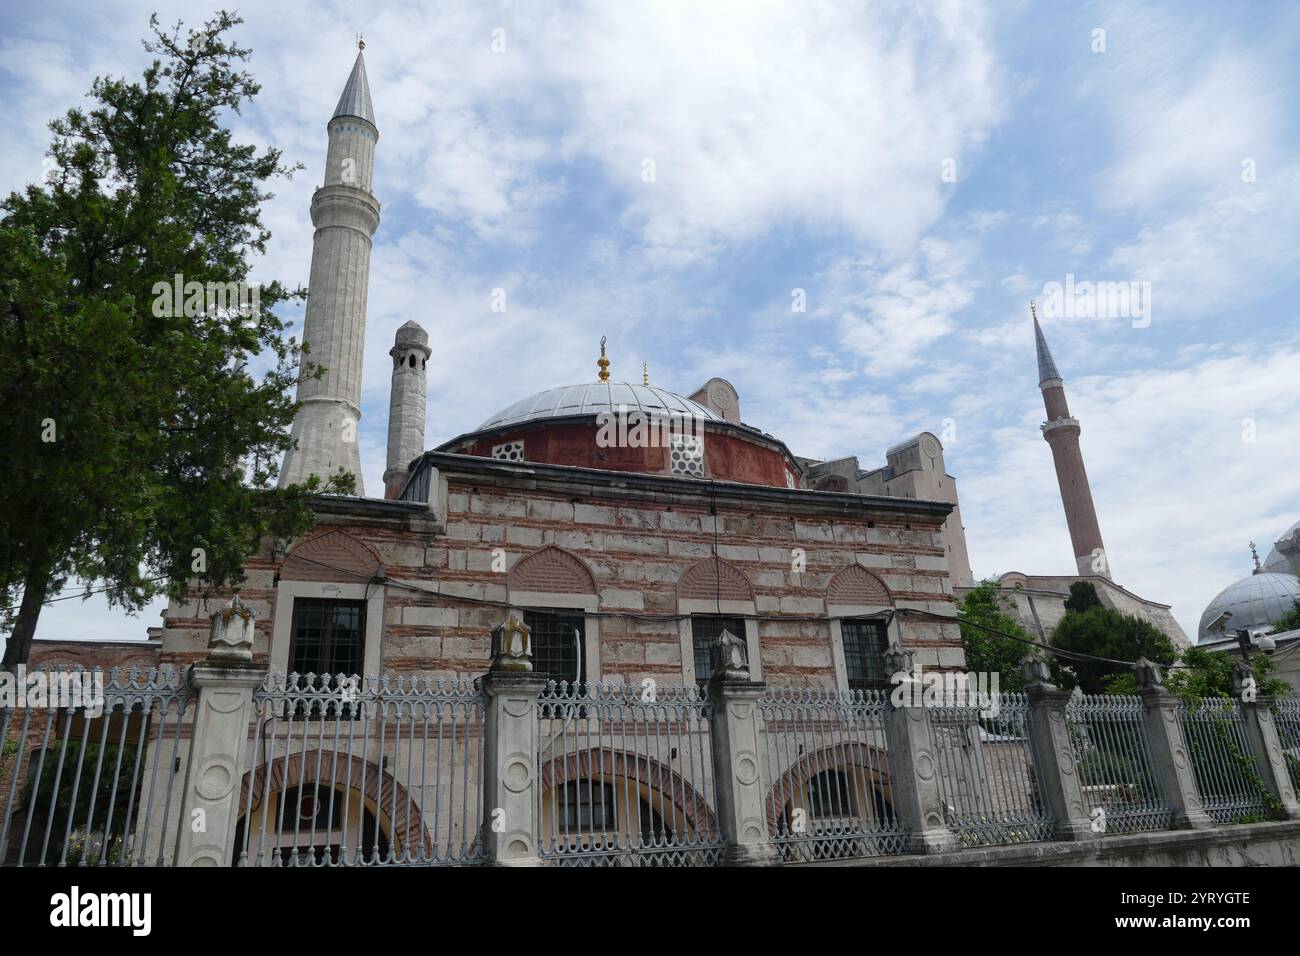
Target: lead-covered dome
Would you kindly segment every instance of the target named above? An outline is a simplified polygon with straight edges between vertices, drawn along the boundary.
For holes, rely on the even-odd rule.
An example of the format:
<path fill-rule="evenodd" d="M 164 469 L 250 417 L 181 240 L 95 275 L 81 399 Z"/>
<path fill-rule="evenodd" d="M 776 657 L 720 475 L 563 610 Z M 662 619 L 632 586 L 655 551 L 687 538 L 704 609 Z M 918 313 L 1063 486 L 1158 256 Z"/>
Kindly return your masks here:
<path fill-rule="evenodd" d="M 436 450 L 517 463 L 558 465 L 693 479 L 714 479 L 791 489 L 799 487 L 800 467 L 783 442 L 698 401 L 705 389 L 692 398 L 645 384 L 597 382 L 548 389 L 518 400 L 485 420 L 477 429 L 444 443 Z"/>
<path fill-rule="evenodd" d="M 1232 584 L 1213 599 L 1202 614 L 1198 629 L 1198 643 L 1217 640 L 1218 634 L 1209 634 L 1209 627 L 1225 610 L 1232 613 L 1226 629 L 1229 634 L 1240 628 L 1253 629 L 1271 626 L 1300 601 L 1300 581 L 1294 574 L 1257 572 Z"/>
<path fill-rule="evenodd" d="M 663 389 L 642 384 L 597 382 L 548 389 L 518 401 L 485 420 L 479 427 L 481 431 L 540 419 L 599 414 L 605 412 L 629 412 L 638 411 L 648 414 L 690 416 L 705 420 L 719 420 L 719 416 L 701 404 Z"/>

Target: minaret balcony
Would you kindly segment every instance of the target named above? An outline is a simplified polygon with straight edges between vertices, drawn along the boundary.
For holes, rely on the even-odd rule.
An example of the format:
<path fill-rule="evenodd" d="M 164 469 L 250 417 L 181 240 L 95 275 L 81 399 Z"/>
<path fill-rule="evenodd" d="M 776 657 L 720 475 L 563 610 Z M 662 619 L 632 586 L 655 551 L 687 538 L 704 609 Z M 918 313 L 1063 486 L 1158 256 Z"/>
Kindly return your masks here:
<path fill-rule="evenodd" d="M 1065 417 L 1042 423 L 1040 427 L 1045 438 L 1049 438 L 1054 434 L 1071 431 L 1077 435 L 1080 431 L 1080 425 L 1077 419 L 1070 417 Z"/>

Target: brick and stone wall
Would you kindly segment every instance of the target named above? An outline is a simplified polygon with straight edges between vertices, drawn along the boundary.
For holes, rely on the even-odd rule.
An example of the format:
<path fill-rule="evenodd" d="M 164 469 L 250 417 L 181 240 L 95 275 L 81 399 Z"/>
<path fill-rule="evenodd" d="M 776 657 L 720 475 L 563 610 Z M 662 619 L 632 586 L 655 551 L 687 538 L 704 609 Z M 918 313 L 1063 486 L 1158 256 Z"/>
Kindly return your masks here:
<path fill-rule="evenodd" d="M 489 474 L 443 474 L 448 482 L 445 517 L 434 531 L 414 520 L 341 507 L 323 517 L 310 537 L 341 530 L 355 545 L 356 557 L 317 555 L 315 580 L 354 583 L 365 580 L 365 562 L 384 569 L 383 625 L 380 670 L 477 675 L 489 662 L 489 630 L 510 612 L 512 594 L 548 588 L 515 573 L 521 562 L 548 546 L 560 549 L 586 570 L 588 582 L 561 586 L 595 592 L 588 619 L 598 622 L 600 679 L 681 683 L 683 669 L 679 598 L 700 596 L 678 593 L 684 574 L 717 551 L 726 568 L 740 575 L 753 596 L 764 680 L 777 685 L 835 687 L 826 587 L 836 573 L 857 564 L 887 587 L 891 604 L 951 616 L 954 610 L 941 533 L 943 513 L 927 503 L 784 491 L 776 501 L 751 501 L 718 485 L 716 534 L 705 483 L 657 478 L 653 488 L 639 488 L 635 480 L 604 479 L 605 484 L 524 477 L 536 468 L 494 465 Z M 276 614 L 277 579 L 294 560 L 268 550 L 250 559 L 241 595 L 257 616 L 257 659 L 267 658 Z M 200 597 L 168 607 L 162 658 L 180 665 L 202 657 L 215 595 L 206 603 Z M 897 634 L 924 667 L 963 666 L 957 626 L 900 615 Z"/>

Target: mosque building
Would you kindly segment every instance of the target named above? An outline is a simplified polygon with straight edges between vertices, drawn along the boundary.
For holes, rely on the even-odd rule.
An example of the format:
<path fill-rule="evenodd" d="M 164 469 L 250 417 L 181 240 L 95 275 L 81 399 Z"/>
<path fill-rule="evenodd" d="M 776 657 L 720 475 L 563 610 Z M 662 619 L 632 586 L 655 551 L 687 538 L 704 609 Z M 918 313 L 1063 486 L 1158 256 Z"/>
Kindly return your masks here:
<path fill-rule="evenodd" d="M 945 474 L 940 440 L 926 432 L 889 450 L 886 467 L 862 471 L 854 458 L 826 463 L 796 456 L 784 442 L 744 419 L 738 389 L 718 376 L 686 394 L 648 383 L 616 381 L 603 341 L 593 378 L 522 397 L 510 395 L 475 429 L 430 449 L 425 441 L 430 333 L 412 320 L 394 331 L 385 486 L 364 496 L 357 439 L 370 255 L 381 212 L 373 172 L 380 129 L 360 52 L 330 121 L 324 180 L 310 202 L 315 231 L 303 338 L 325 374 L 300 383 L 292 449 L 284 457 L 281 485 L 348 471 L 358 478 L 356 497 L 319 496 L 314 530 L 283 551 L 270 542 L 248 559 L 240 595 L 256 616 L 256 656 L 274 672 L 481 674 L 489 662 L 490 630 L 514 614 L 532 627 L 536 668 L 557 679 L 694 684 L 708 676 L 709 645 L 723 628 L 744 637 L 754 678 L 780 685 L 855 688 L 887 685 L 882 656 L 889 642 L 901 642 L 924 668 L 963 667 L 953 588 L 971 582 L 954 481 Z M 157 662 L 182 667 L 205 655 L 210 613 L 229 596 L 196 594 L 168 605 L 161 628 L 151 629 Z"/>

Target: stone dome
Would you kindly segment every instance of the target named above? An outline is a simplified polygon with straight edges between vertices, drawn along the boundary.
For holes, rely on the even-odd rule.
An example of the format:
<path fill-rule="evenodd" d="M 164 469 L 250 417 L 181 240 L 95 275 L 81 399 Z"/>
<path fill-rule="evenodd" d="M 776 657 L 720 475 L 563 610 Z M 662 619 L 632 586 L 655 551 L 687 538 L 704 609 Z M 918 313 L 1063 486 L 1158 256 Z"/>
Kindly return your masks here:
<path fill-rule="evenodd" d="M 539 419 L 594 415 L 604 412 L 635 411 L 658 415 L 686 415 L 709 421 L 720 421 L 719 416 L 704 406 L 692 400 L 660 388 L 640 384 L 605 382 L 599 382 L 553 388 L 542 391 L 514 403 L 485 420 L 477 430 L 482 431 Z"/>
<path fill-rule="evenodd" d="M 1219 639 L 1217 634 L 1209 634 L 1209 627 L 1225 610 L 1232 613 L 1226 629 L 1229 634 L 1240 628 L 1252 629 L 1270 626 L 1292 608 L 1300 598 L 1300 580 L 1294 574 L 1258 572 L 1236 582 L 1217 595 L 1208 605 L 1201 617 L 1198 629 L 1198 644 Z"/>

